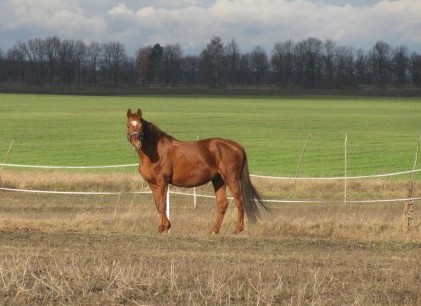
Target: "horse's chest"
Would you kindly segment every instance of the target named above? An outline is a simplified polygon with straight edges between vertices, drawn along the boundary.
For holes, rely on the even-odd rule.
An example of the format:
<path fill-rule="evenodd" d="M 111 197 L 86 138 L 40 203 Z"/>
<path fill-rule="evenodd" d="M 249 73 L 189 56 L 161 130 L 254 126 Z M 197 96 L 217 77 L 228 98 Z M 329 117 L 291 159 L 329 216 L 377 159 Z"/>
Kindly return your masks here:
<path fill-rule="evenodd" d="M 143 161 L 140 168 L 140 173 L 145 181 L 149 182 L 150 183 L 156 183 L 158 177 L 166 177 L 170 174 L 169 167 L 167 167 L 167 165 L 160 163 L 153 163 L 148 160 L 147 161 Z"/>
<path fill-rule="evenodd" d="M 151 170 L 142 166 L 140 168 L 140 173 L 143 178 L 146 182 L 151 182 L 155 181 L 155 175 L 150 171 Z"/>

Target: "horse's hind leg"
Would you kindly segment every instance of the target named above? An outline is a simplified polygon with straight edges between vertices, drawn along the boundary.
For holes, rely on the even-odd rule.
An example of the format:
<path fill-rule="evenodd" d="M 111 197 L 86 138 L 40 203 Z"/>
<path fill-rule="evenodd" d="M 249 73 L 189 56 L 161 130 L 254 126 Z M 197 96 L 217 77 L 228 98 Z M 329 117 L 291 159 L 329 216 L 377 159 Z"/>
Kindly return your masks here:
<path fill-rule="evenodd" d="M 238 215 L 236 228 L 234 232 L 235 235 L 240 233 L 240 232 L 244 230 L 244 210 L 243 203 L 239 181 L 235 181 L 237 182 L 231 182 L 229 183 L 229 187 L 234 198 L 236 206 L 238 211 Z"/>
<path fill-rule="evenodd" d="M 211 233 L 216 234 L 218 234 L 220 230 L 222 223 L 228 204 L 228 202 L 226 190 L 226 185 L 222 178 L 219 176 L 213 180 L 212 181 L 216 197 L 217 207 L 217 217 Z"/>

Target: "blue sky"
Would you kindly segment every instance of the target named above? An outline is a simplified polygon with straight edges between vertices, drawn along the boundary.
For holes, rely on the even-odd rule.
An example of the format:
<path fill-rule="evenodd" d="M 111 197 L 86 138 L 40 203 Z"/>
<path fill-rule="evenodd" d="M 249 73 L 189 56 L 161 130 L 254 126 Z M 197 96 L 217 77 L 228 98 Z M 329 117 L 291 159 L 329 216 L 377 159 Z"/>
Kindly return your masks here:
<path fill-rule="evenodd" d="M 179 43 L 182 47 L 184 54 L 197 54 L 203 49 L 213 36 L 220 36 L 226 44 L 234 38 L 243 52 L 247 52 L 260 44 L 269 54 L 275 42 L 285 41 L 290 39 L 297 42 L 308 37 L 316 37 L 322 40 L 330 39 L 339 45 L 351 46 L 367 50 L 380 40 L 384 41 L 395 47 L 405 45 L 412 51 L 421 52 L 421 0 L 396 0 L 392 1 L 362 0 L 351 1 L 339 0 L 209 0 L 202 1 L 194 0 L 169 1 L 165 0 L 105 0 L 99 1 L 85 0 L 0 0 L 0 47 L 4 52 L 18 41 L 24 41 L 36 37 L 43 38 L 56 35 L 63 39 L 82 39 L 87 43 L 94 41 L 102 42 L 119 41 L 125 45 L 129 55 L 133 55 L 138 48 L 157 43 L 162 45 Z"/>

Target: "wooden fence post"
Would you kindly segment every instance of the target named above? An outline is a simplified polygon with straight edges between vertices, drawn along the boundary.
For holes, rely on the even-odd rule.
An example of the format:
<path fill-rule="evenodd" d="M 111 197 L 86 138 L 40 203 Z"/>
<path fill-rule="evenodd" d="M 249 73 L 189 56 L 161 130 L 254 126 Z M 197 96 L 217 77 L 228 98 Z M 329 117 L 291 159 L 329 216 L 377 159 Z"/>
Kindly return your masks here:
<path fill-rule="evenodd" d="M 409 185 L 408 192 L 408 200 L 406 203 L 404 213 L 405 211 L 405 216 L 407 232 L 413 225 L 413 201 L 415 189 L 413 178 L 414 176 L 414 171 L 416 170 L 418 155 L 420 140 L 421 136 L 420 135 L 417 139 L 416 149 L 415 156 L 414 164 L 413 168 L 413 172 L 411 172 Z"/>
<path fill-rule="evenodd" d="M 347 204 L 347 135 L 346 133 L 344 144 L 344 204 Z"/>

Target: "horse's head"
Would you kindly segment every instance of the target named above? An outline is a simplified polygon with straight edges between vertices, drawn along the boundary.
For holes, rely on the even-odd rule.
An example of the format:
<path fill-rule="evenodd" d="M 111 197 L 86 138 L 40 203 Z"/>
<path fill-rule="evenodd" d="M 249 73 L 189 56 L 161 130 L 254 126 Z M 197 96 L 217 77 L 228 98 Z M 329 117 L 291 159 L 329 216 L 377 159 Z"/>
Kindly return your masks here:
<path fill-rule="evenodd" d="M 140 109 L 137 110 L 137 113 L 132 113 L 131 109 L 129 108 L 127 112 L 127 136 L 128 140 L 133 146 L 136 150 L 140 150 L 141 146 L 141 141 L 143 137 L 142 122 L 142 113 Z"/>

